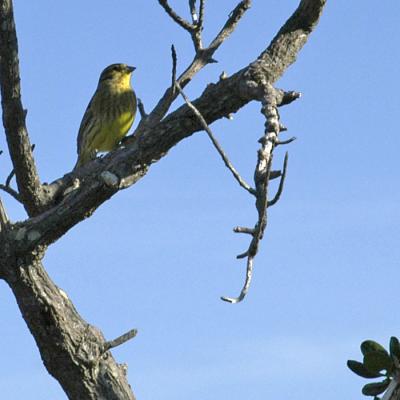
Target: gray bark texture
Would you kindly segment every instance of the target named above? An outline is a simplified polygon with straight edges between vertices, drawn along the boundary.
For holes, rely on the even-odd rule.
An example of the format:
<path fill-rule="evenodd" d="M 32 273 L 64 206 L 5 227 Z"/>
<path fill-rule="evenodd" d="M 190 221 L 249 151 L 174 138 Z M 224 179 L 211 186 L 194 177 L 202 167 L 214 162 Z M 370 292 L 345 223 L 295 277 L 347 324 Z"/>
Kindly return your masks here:
<path fill-rule="evenodd" d="M 46 369 L 60 384 L 70 400 L 86 399 L 131 400 L 134 396 L 126 377 L 126 369 L 115 361 L 100 330 L 83 320 L 66 294 L 55 285 L 47 274 L 41 262 L 47 248 L 74 226 L 89 216 L 102 204 L 119 191 L 129 187 L 145 176 L 150 166 L 168 154 L 168 150 L 204 127 L 187 104 L 168 114 L 169 107 L 178 94 L 172 87 L 167 88 L 159 103 L 149 115 L 144 116 L 135 133 L 119 148 L 103 158 L 94 160 L 78 170 L 69 173 L 49 184 L 42 184 L 36 168 L 25 120 L 25 112 L 21 101 L 17 38 L 13 13 L 12 0 L 0 0 L 0 81 L 4 127 L 18 188 L 18 196 L 28 215 L 26 220 L 16 223 L 10 222 L 0 199 L 0 276 L 11 288 L 23 317 L 36 342 Z M 263 52 L 247 66 L 229 77 L 223 77 L 216 83 L 210 83 L 199 97 L 192 102 L 208 124 L 236 112 L 252 100 L 262 103 L 266 86 L 272 86 L 292 63 L 314 29 L 327 0 L 301 0 L 298 7 Z M 217 37 L 206 49 L 202 46 L 199 23 L 203 23 L 202 11 L 205 1 L 200 1 L 200 19 L 195 15 L 194 2 L 189 0 L 194 23 L 184 22 L 194 41 L 196 54 L 192 63 L 176 81 L 182 88 L 190 82 L 196 72 L 212 61 L 212 55 L 233 30 L 241 17 L 251 4 L 250 0 L 239 3 Z M 160 1 L 161 6 L 168 7 L 168 2 Z"/>

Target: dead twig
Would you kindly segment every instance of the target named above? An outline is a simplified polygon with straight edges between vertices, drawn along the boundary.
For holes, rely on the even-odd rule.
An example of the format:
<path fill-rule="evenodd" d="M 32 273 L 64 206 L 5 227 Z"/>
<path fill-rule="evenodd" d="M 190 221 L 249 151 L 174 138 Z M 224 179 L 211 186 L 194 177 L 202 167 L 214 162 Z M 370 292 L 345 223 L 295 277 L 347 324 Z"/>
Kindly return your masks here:
<path fill-rule="evenodd" d="M 176 87 L 175 83 L 176 81 L 177 61 L 177 56 L 176 51 L 174 45 L 172 45 L 171 48 L 172 66 L 172 74 L 171 86 L 172 90 L 171 92 L 171 96 L 173 96 L 175 95 Z"/>
<path fill-rule="evenodd" d="M 251 0 L 242 0 L 231 12 L 228 19 L 222 29 L 208 47 L 208 50 L 211 51 L 218 48 L 235 29 L 240 20 L 243 16 L 246 11 L 251 7 Z"/>
<path fill-rule="evenodd" d="M 105 343 L 102 350 L 102 354 L 103 354 L 109 350 L 118 346 L 119 346 L 132 339 L 137 335 L 137 329 L 133 329 L 120 336 L 113 340 L 105 342 Z"/>
<path fill-rule="evenodd" d="M 244 284 L 238 297 L 221 297 L 222 300 L 232 303 L 238 303 L 244 299 L 249 289 L 252 277 L 254 263 L 254 259 L 258 252 L 260 242 L 262 239 L 268 222 L 267 213 L 267 208 L 278 201 L 283 191 L 284 183 L 287 171 L 288 154 L 286 152 L 284 164 L 278 191 L 273 200 L 268 203 L 268 185 L 271 178 L 271 170 L 273 151 L 277 144 L 281 125 L 279 120 L 278 105 L 278 100 L 282 99 L 283 94 L 277 91 L 269 84 L 264 84 L 264 95 L 262 101 L 262 107 L 261 111 L 266 119 L 264 135 L 258 142 L 262 145 L 258 151 L 257 163 L 254 175 L 254 179 L 256 190 L 256 206 L 258 214 L 258 219 L 254 227 L 255 228 L 239 227 L 234 228 L 234 232 L 239 233 L 250 234 L 252 237 L 248 250 L 236 257 L 239 259 L 247 257 L 246 275 Z"/>
<path fill-rule="evenodd" d="M 140 98 L 138 98 L 138 104 L 137 104 L 140 115 L 142 119 L 146 119 L 148 116 L 145 110 L 144 105 Z"/>
<path fill-rule="evenodd" d="M 282 145 L 284 145 L 289 144 L 297 139 L 296 137 L 292 137 L 286 140 L 280 141 L 278 140 L 275 144 L 275 146 Z"/>
<path fill-rule="evenodd" d="M 199 110 L 192 104 L 188 98 L 184 93 L 178 82 L 175 83 L 175 84 L 179 92 L 191 110 L 192 110 L 199 121 L 203 129 L 205 130 L 217 151 L 220 155 L 225 165 L 231 172 L 234 177 L 241 187 L 243 188 L 251 194 L 255 196 L 255 190 L 247 184 L 234 167 L 228 158 L 226 154 L 213 134 L 207 123 L 201 114 Z"/>
<path fill-rule="evenodd" d="M 204 48 L 202 44 L 201 33 L 203 29 L 204 21 L 204 16 L 205 0 L 200 0 L 199 13 L 199 20 L 197 24 L 192 24 L 180 17 L 170 6 L 167 0 L 159 0 L 160 4 L 171 18 L 181 27 L 190 33 L 195 49 L 195 54 L 191 63 L 176 80 L 183 89 L 200 70 L 210 63 L 216 62 L 213 58 L 214 54 L 219 47 L 235 29 L 239 21 L 246 11 L 250 8 L 251 0 L 244 0 L 240 2 L 230 14 L 228 19 L 221 30 L 208 47 Z M 147 118 L 142 120 L 139 124 L 134 134 L 135 136 L 140 137 L 147 129 L 152 127 L 159 122 L 167 113 L 171 105 L 176 98 L 178 94 L 173 92 L 174 88 L 168 87 L 159 101 Z M 194 8 L 196 2 L 192 2 Z"/>
<path fill-rule="evenodd" d="M 190 33 L 194 30 L 195 30 L 195 25 L 191 24 L 183 18 L 181 17 L 172 9 L 167 0 L 158 0 L 160 5 L 163 7 L 166 12 L 177 24 Z"/>

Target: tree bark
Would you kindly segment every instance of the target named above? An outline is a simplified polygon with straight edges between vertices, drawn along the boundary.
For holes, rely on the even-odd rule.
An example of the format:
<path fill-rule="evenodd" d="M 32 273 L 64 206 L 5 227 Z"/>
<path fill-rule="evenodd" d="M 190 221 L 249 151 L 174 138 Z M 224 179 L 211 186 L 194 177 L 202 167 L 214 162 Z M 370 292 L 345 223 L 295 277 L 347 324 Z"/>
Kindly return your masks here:
<path fill-rule="evenodd" d="M 110 351 L 106 351 L 106 342 L 102 333 L 95 327 L 90 325 L 83 320 L 76 310 L 66 293 L 56 286 L 48 276 L 41 263 L 41 254 L 15 258 L 16 262 L 2 265 L 3 277 L 13 291 L 23 317 L 38 346 L 44 365 L 49 372 L 62 386 L 69 399 L 82 399 L 133 400 L 134 396 L 126 378 L 126 368 L 116 363 Z"/>

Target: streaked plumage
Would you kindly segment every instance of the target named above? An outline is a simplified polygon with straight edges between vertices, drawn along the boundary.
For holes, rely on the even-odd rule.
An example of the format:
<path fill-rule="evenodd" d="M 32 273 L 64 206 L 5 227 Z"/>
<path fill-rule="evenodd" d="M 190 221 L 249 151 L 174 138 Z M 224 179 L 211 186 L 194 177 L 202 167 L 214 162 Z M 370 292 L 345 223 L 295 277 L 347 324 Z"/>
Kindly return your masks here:
<path fill-rule="evenodd" d="M 89 161 L 95 158 L 98 152 L 109 151 L 115 149 L 123 137 L 127 134 L 133 123 L 135 117 L 137 105 L 136 97 L 130 83 L 131 74 L 135 68 L 127 66 L 126 64 L 113 64 L 105 68 L 101 74 L 97 88 L 84 114 L 79 130 L 77 141 L 78 160 L 74 168 L 77 168 Z"/>

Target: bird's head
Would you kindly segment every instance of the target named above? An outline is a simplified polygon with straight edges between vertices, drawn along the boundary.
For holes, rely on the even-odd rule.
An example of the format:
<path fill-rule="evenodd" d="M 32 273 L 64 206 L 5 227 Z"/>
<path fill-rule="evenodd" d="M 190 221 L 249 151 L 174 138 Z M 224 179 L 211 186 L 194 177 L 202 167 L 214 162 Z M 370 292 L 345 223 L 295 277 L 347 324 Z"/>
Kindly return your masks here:
<path fill-rule="evenodd" d="M 101 73 L 99 81 L 99 85 L 104 84 L 109 84 L 121 87 L 130 88 L 130 81 L 131 75 L 136 68 L 122 63 L 118 63 L 116 64 L 112 64 L 105 68 Z"/>

